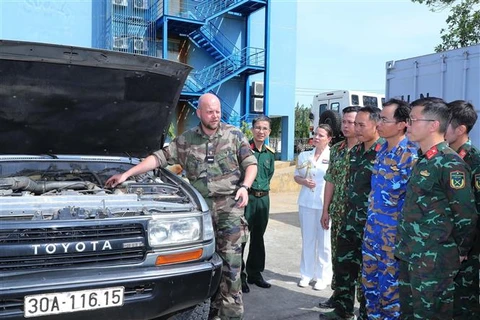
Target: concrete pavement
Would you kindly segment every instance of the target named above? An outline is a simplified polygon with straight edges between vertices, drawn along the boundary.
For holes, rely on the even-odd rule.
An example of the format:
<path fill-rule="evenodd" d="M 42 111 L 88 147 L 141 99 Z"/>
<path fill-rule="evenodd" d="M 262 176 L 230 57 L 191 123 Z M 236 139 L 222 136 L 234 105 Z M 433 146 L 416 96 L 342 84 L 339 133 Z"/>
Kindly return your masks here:
<path fill-rule="evenodd" d="M 267 257 L 264 278 L 272 284 L 271 289 L 264 289 L 249 284 L 251 291 L 244 295 L 245 315 L 245 320 L 258 319 L 270 319 L 274 320 L 289 319 L 318 319 L 318 314 L 322 309 L 318 308 L 318 302 L 328 299 L 332 292 L 330 287 L 321 291 L 314 291 L 312 287 L 302 288 L 297 286 L 300 276 L 299 270 L 301 251 L 301 234 L 299 225 L 297 200 L 298 192 L 285 192 L 281 193 L 271 193 L 270 197 L 271 203 L 270 219 L 265 235 Z"/>

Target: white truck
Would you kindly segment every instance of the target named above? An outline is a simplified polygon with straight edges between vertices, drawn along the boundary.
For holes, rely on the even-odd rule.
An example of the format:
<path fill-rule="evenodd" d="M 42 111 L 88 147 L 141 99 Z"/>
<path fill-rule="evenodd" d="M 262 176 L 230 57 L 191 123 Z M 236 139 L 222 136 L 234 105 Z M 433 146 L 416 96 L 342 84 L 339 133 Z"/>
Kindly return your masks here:
<path fill-rule="evenodd" d="M 310 126 L 311 136 L 313 136 L 314 131 L 319 124 L 326 123 L 332 127 L 334 136 L 334 142 L 342 138 L 341 129 L 341 113 L 343 109 L 349 106 L 356 106 L 361 107 L 368 106 L 382 108 L 384 100 L 384 95 L 382 94 L 359 91 L 345 90 L 336 90 L 317 94 L 313 98 L 310 116 Z"/>
<path fill-rule="evenodd" d="M 386 62 L 386 98 L 400 98 L 406 101 L 411 102 L 421 97 L 438 97 L 443 99 L 448 102 L 459 99 L 468 101 L 473 104 L 479 118 L 476 124 L 470 133 L 470 137 L 474 145 L 480 148 L 480 45 L 477 45 L 468 47 L 396 61 L 390 61 Z"/>

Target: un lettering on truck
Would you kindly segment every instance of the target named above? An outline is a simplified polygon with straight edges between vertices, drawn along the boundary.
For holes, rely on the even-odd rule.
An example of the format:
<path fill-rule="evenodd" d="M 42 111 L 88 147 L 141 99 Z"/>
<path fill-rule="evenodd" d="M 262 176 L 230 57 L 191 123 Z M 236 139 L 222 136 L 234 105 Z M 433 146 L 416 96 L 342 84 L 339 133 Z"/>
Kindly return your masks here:
<path fill-rule="evenodd" d="M 421 97 L 438 97 L 443 99 L 448 102 L 456 100 L 466 100 L 473 104 L 480 119 L 480 45 L 468 47 L 396 61 L 388 61 L 386 64 L 386 98 L 399 98 L 411 102 Z M 470 137 L 475 146 L 480 147 L 480 121 L 479 119 L 470 133 Z"/>

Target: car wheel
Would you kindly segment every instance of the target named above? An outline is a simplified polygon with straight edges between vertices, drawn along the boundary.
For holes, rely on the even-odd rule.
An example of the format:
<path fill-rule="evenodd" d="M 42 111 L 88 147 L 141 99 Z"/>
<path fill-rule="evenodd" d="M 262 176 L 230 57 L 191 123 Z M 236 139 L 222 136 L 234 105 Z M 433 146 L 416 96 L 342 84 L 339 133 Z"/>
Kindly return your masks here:
<path fill-rule="evenodd" d="M 210 307 L 210 299 L 208 299 L 203 302 L 189 309 L 181 311 L 172 316 L 167 319 L 169 320 L 207 320 L 209 315 Z"/>
<path fill-rule="evenodd" d="M 341 130 L 341 119 L 340 114 L 336 112 L 331 110 L 326 110 L 320 115 L 319 124 L 327 124 L 331 127 L 333 132 L 333 136 L 337 136 L 340 134 Z"/>

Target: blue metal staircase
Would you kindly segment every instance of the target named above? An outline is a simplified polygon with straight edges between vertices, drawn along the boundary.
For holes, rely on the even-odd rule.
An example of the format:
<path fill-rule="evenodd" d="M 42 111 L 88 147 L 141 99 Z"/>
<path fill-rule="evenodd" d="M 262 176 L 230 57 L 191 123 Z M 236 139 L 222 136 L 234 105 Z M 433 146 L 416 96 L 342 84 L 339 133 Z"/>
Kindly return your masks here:
<path fill-rule="evenodd" d="M 189 39 L 197 46 L 202 48 L 206 50 L 217 62 L 231 55 L 240 51 L 213 23 L 207 22 L 206 24 L 199 28 L 188 34 Z"/>
<path fill-rule="evenodd" d="M 183 36 L 187 36 L 193 44 L 204 50 L 215 60 L 213 64 L 202 69 L 191 72 L 184 86 L 182 93 L 182 99 L 188 102 L 190 106 L 197 108 L 197 97 L 204 93 L 209 92 L 223 83 L 237 76 L 254 74 L 265 70 L 265 53 L 264 49 L 248 47 L 239 48 L 221 32 L 214 23 L 214 19 L 227 13 L 239 16 L 247 16 L 253 12 L 267 5 L 267 0 L 205 0 L 195 5 L 193 1 L 180 2 L 173 5 L 171 1 L 167 7 L 163 6 L 164 1 L 153 0 L 158 4 L 158 13 L 157 28 L 162 28 L 168 25 L 169 32 Z M 240 125 L 241 121 L 249 120 L 242 116 L 224 101 L 222 101 L 222 121 Z"/>
<path fill-rule="evenodd" d="M 257 10 L 266 5 L 266 0 L 206 0 L 195 6 L 195 15 L 202 19 L 206 21 L 211 20 L 224 14 L 230 12 L 238 14 L 238 15 L 247 14 Z"/>
<path fill-rule="evenodd" d="M 247 47 L 239 51 L 239 53 L 232 54 L 216 63 L 201 70 L 191 72 L 182 93 L 184 95 L 188 95 L 192 93 L 207 92 L 228 80 L 243 73 L 247 74 L 251 74 L 263 71 L 265 64 L 265 53 L 264 49 Z"/>

